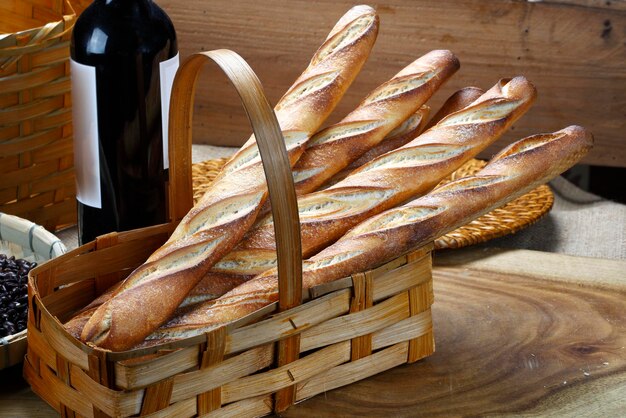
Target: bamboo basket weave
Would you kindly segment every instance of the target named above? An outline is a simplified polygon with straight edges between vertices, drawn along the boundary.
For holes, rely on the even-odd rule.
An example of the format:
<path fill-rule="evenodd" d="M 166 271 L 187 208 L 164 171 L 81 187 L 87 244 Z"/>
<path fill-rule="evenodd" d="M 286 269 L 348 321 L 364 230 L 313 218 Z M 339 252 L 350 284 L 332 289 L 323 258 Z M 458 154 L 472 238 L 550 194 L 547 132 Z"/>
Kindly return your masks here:
<path fill-rule="evenodd" d="M 131 416 L 138 415 L 187 417 L 194 416 L 260 416 L 284 410 L 295 402 L 356 381 L 404 363 L 412 363 L 435 351 L 430 307 L 433 302 L 431 244 L 368 272 L 356 272 L 351 276 L 303 292 L 301 280 L 302 266 L 296 198 L 286 153 L 277 121 L 252 70 L 233 52 L 222 50 L 195 54 L 181 66 L 174 83 L 171 106 L 170 135 L 170 223 L 121 233 L 108 234 L 32 270 L 29 283 L 28 349 L 24 364 L 24 375 L 34 391 L 64 416 Z M 122 279 L 163 243 L 192 204 L 191 159 L 191 112 L 196 79 L 203 64 L 212 59 L 227 75 L 239 93 L 255 133 L 263 161 L 276 227 L 280 301 L 236 322 L 199 336 L 155 347 L 114 353 L 86 345 L 70 336 L 60 325 L 112 284 Z"/>
<path fill-rule="evenodd" d="M 71 119 L 71 94 L 68 59 L 70 38 L 76 15 L 68 0 L 1 0 L 0 5 L 0 18 L 2 29 L 13 33 L 0 33 L 0 211 L 20 216 L 53 230 L 60 226 L 74 223 L 76 218 Z"/>

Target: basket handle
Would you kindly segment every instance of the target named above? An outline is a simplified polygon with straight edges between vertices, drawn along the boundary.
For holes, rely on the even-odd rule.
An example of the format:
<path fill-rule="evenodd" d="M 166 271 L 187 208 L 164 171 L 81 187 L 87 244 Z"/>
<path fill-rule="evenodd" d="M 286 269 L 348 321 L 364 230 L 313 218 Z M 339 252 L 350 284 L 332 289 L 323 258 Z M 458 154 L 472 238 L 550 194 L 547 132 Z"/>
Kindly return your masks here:
<path fill-rule="evenodd" d="M 285 310 L 301 304 L 302 294 L 302 258 L 298 210 L 295 190 L 287 152 L 281 130 L 276 117 L 263 91 L 261 84 L 256 75 L 246 62 L 233 51 L 223 49 L 197 53 L 188 58 L 179 68 L 174 81 L 170 104 L 169 139 L 170 178 L 169 191 L 170 220 L 176 222 L 184 217 L 193 205 L 191 145 L 192 147 L 192 117 L 196 84 L 201 68 L 206 62 L 213 61 L 223 71 L 237 91 L 252 127 L 258 146 L 267 182 L 274 223 L 276 241 L 279 283 L 279 309 Z"/>

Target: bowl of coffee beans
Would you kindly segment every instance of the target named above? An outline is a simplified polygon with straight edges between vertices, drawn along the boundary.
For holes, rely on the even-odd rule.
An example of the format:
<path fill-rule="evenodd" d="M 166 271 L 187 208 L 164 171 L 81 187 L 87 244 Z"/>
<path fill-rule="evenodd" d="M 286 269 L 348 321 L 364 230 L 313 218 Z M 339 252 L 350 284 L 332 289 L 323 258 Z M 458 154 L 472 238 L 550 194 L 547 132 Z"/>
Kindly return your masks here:
<path fill-rule="evenodd" d="M 14 365 L 22 361 L 26 348 L 26 329 L 28 309 L 28 273 L 35 266 L 64 253 L 66 249 L 62 242 L 54 235 L 42 227 L 27 220 L 0 212 L 0 369 Z"/>

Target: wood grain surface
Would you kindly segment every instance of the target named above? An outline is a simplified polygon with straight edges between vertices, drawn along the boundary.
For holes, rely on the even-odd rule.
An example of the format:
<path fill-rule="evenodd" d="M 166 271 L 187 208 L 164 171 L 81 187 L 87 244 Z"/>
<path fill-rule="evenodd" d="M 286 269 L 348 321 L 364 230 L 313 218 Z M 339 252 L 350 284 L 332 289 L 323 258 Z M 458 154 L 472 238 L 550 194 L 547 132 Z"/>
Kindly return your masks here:
<path fill-rule="evenodd" d="M 583 161 L 599 165 L 626 166 L 626 26 L 626 5 L 620 1 L 578 0 L 525 1 L 519 0 L 462 0 L 414 1 L 390 0 L 372 3 L 380 15 L 381 25 L 377 43 L 368 62 L 329 122 L 335 121 L 350 111 L 372 89 L 417 57 L 432 49 L 450 49 L 460 58 L 462 68 L 432 101 L 435 110 L 453 90 L 469 85 L 487 88 L 500 78 L 523 74 L 535 83 L 539 93 L 536 105 L 503 139 L 482 154 L 487 158 L 506 143 L 530 134 L 557 130 L 574 123 L 584 126 L 596 135 L 596 147 Z M 178 33 L 180 50 L 183 57 L 200 50 L 230 48 L 241 54 L 258 74 L 272 103 L 276 102 L 307 64 L 316 47 L 335 22 L 353 3 L 349 1 L 268 0 L 262 3 L 249 1 L 158 0 L 172 18 Z M 214 71 L 202 79 L 196 107 L 194 141 L 218 144 L 239 144 L 250 134 L 236 95 L 228 90 L 227 83 Z"/>
<path fill-rule="evenodd" d="M 621 417 L 626 408 L 626 261 L 574 257 L 524 250 L 484 250 L 466 249 L 437 253 L 434 277 L 435 302 L 433 309 L 436 344 L 435 354 L 414 364 L 402 366 L 345 387 L 319 395 L 294 406 L 281 416 L 288 417 L 353 416 L 559 416 Z M 19 367 L 0 371 L 0 416 L 23 417 L 53 417 L 57 414 L 27 388 Z M 517 263 L 516 274 L 502 273 Z"/>
<path fill-rule="evenodd" d="M 481 263 L 480 251 L 469 255 L 475 269 L 466 268 L 466 259 L 441 260 L 452 267 L 436 267 L 434 277 L 435 303 L 433 307 L 436 354 L 415 364 L 402 366 L 365 380 L 311 399 L 290 409 L 284 417 L 351 416 L 568 416 L 621 417 L 626 410 L 626 261 L 616 261 L 614 271 L 605 269 L 598 281 L 585 284 L 585 277 L 554 274 L 549 281 L 531 269 L 536 256 L 550 259 L 554 271 L 572 261 L 570 257 L 520 250 L 498 252 L 505 265 L 514 260 L 526 266 L 525 276 L 500 273 L 500 264 Z M 585 271 L 603 266 L 605 260 L 577 258 L 588 263 Z M 454 258 L 464 253 L 454 251 Z"/>

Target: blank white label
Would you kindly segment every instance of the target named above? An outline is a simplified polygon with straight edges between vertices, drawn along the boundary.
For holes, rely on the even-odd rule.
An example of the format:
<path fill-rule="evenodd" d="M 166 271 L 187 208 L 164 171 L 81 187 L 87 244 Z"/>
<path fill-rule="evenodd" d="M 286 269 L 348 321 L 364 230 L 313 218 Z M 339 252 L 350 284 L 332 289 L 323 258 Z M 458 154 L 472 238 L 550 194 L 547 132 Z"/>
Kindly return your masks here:
<path fill-rule="evenodd" d="M 174 81 L 175 75 L 179 65 L 179 56 L 178 52 L 175 56 L 165 61 L 160 62 L 159 66 L 160 74 L 161 107 L 162 113 L 163 151 L 163 156 L 164 170 L 169 168 L 168 136 L 169 132 L 169 109 L 172 86 Z"/>
<path fill-rule="evenodd" d="M 99 145 L 97 107 L 96 76 L 95 67 L 82 64 L 70 59 L 72 86 L 72 104 L 74 143 L 74 161 L 76 176 L 77 200 L 86 205 L 98 208 L 102 208 L 100 182 Z"/>

